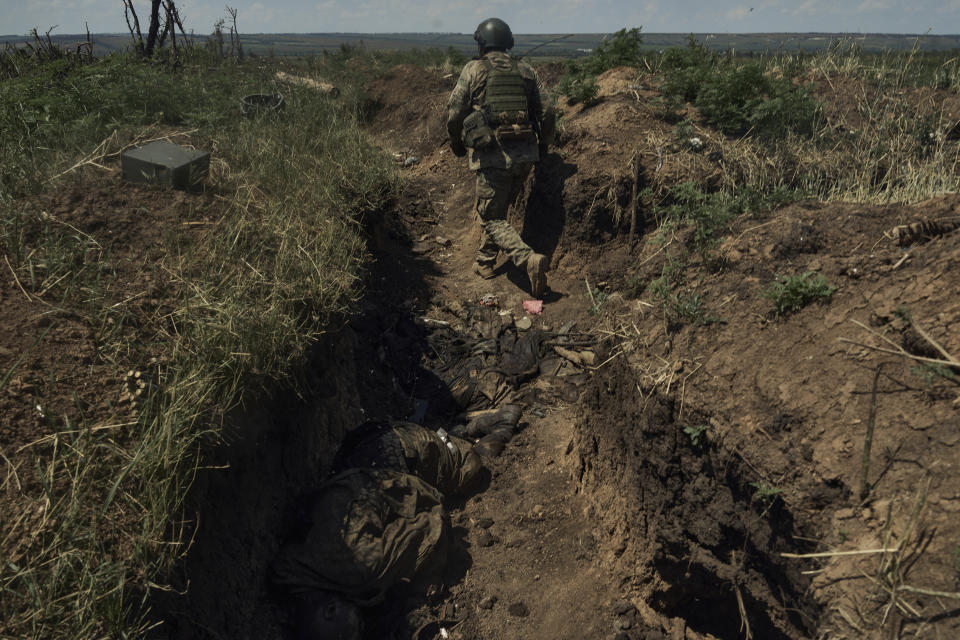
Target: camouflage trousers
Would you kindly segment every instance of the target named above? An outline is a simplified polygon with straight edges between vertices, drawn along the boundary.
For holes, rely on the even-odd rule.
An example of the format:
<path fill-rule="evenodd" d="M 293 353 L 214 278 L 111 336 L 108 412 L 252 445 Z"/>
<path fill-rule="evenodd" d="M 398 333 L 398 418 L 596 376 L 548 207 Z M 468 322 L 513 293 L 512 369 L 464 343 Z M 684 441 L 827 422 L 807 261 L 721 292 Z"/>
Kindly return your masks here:
<path fill-rule="evenodd" d="M 523 267 L 533 251 L 521 238 L 519 233 L 507 222 L 509 208 L 519 197 L 532 167 L 532 163 L 518 163 L 509 168 L 482 168 L 477 171 L 475 212 L 480 217 L 482 233 L 477 259 L 478 264 L 492 266 L 501 250 L 517 267 Z"/>

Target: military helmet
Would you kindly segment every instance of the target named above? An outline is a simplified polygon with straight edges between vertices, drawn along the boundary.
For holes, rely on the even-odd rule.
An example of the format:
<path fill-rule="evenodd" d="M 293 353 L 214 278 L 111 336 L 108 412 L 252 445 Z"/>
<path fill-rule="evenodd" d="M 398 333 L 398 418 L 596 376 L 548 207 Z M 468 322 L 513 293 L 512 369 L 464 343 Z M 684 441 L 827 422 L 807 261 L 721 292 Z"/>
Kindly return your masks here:
<path fill-rule="evenodd" d="M 479 24 L 474 34 L 474 40 L 478 43 L 481 53 L 487 49 L 494 48 L 502 48 L 506 50 L 513 48 L 514 44 L 514 39 L 510 27 L 502 20 L 498 18 L 489 18 Z"/>

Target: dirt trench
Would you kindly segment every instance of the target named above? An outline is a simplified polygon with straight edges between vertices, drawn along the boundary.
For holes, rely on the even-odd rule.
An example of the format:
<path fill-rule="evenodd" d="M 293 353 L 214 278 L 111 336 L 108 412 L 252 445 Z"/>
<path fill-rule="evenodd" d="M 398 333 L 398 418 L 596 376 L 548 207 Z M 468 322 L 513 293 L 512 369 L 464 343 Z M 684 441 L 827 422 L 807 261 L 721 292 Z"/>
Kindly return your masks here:
<path fill-rule="evenodd" d="M 644 351 L 628 351 L 614 338 L 624 328 L 608 322 L 596 372 L 571 371 L 527 384 L 522 430 L 490 466 L 492 477 L 484 491 L 448 509 L 456 551 L 439 587 L 427 593 L 398 592 L 389 603 L 369 612 L 367 638 L 483 640 L 551 638 L 576 640 L 890 638 L 877 612 L 884 602 L 864 574 L 876 567 L 858 560 L 795 561 L 781 554 L 882 545 L 882 513 L 903 514 L 920 479 L 934 477 L 929 530 L 945 531 L 913 568 L 915 577 L 950 591 L 949 555 L 959 494 L 953 469 L 957 398 L 949 383 L 916 385 L 910 363 L 887 364 L 881 410 L 885 451 L 871 467 L 875 503 L 854 500 L 856 452 L 862 443 L 871 352 L 837 347 L 853 320 L 889 331 L 895 339 L 902 330 L 901 304 L 927 318 L 950 352 L 959 347 L 944 331 L 957 316 L 955 266 L 960 242 L 955 235 L 904 251 L 884 241 L 884 231 L 918 215 L 914 208 L 802 203 L 737 223 L 714 272 L 687 274 L 715 323 L 668 322 L 641 300 L 624 299 L 629 274 L 649 282 L 667 267 L 667 256 L 649 248 L 643 227 L 635 245 L 625 239 L 623 175 L 630 158 L 611 132 L 642 136 L 666 125 L 639 114 L 628 94 L 607 96 L 598 108 L 570 116 L 564 147 L 540 164 L 526 191 L 527 211 L 511 215 L 531 246 L 553 257 L 545 314 L 532 319 L 533 329 L 586 331 L 597 327 L 596 302 L 585 289 L 604 292 L 606 320 L 627 319 L 626 330 Z M 368 295 L 340 332 L 329 336 L 313 367 L 315 398 L 279 400 L 253 418 L 223 454 L 230 472 L 210 471 L 195 494 L 202 526 L 178 587 L 192 586 L 187 597 L 171 596 L 165 637 L 281 638 L 287 630 L 283 609 L 265 579 L 299 495 L 323 478 L 343 433 L 364 420 L 412 415 L 410 383 L 383 366 L 384 354 L 421 364 L 432 356 L 425 348 L 391 352 L 391 337 L 425 317 L 454 324 L 486 294 L 496 294 L 500 307 L 520 318 L 527 282 L 523 272 L 501 264 L 496 281 L 484 282 L 471 273 L 479 233 L 472 217 L 473 175 L 445 149 L 441 110 L 452 80 L 401 66 L 370 90 L 379 109 L 370 124 L 386 150 L 406 162 L 406 190 L 390 210 L 367 221 L 374 262 L 368 277 Z M 831 301 L 782 319 L 773 316 L 761 289 L 780 273 L 819 271 L 841 286 Z M 933 624 L 950 636 L 958 614 L 942 602 L 917 597 L 901 605 L 919 615 L 889 622 L 923 637 Z M 950 199 L 919 210 L 920 215 L 954 215 L 960 206 Z M 686 387 L 651 384 L 650 371 L 660 367 Z M 912 542 L 897 520 L 890 532 Z"/>
<path fill-rule="evenodd" d="M 517 390 L 525 408 L 520 432 L 500 458 L 488 462 L 493 476 L 485 490 L 449 508 L 453 549 L 439 585 L 427 594 L 399 588 L 387 603 L 367 612 L 367 639 L 437 638 L 442 627 L 454 638 L 486 640 L 543 637 L 596 640 L 660 638 L 741 638 L 743 619 L 736 614 L 741 602 L 756 638 L 801 639 L 816 610 L 802 596 L 806 583 L 774 557 L 778 551 L 795 550 L 792 517 L 779 501 L 767 506 L 750 500 L 748 469 L 709 443 L 691 444 L 678 426 L 669 398 L 639 406 L 626 365 L 617 365 L 592 375 L 555 357 L 540 366 L 560 374 L 540 377 Z M 377 260 L 370 273 L 372 288 L 357 314 L 317 350 L 307 375 L 311 398 L 279 398 L 258 411 L 238 417 L 211 469 L 202 473 L 191 498 L 198 524 L 194 545 L 173 586 L 186 595 L 164 594 L 154 603 L 165 619 L 155 635 L 167 638 L 285 638 L 290 631 L 282 596 L 270 590 L 269 567 L 292 525 L 300 499 L 325 478 L 338 443 L 351 428 L 368 419 L 406 418 L 416 412 L 415 388 L 433 380 L 423 364 L 436 359 L 422 338 L 429 332 L 416 319 L 428 315 L 456 323 L 489 284 L 472 281 L 447 282 L 433 258 L 410 250 L 418 233 L 403 222 L 402 207 L 371 229 Z M 588 316 L 571 308 L 550 318 L 587 325 Z M 500 301 L 509 310 L 524 295 L 520 288 Z M 431 426 L 449 426 L 450 414 L 428 415 Z M 447 286 L 463 293 L 462 299 L 450 300 Z M 534 318 L 540 329 L 547 320 Z"/>

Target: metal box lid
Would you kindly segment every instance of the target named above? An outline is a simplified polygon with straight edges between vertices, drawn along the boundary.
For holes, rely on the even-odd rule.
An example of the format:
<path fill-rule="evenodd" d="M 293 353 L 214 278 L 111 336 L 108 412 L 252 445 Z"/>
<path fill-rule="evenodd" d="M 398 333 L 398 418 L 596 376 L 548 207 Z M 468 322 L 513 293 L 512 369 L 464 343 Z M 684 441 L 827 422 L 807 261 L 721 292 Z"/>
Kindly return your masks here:
<path fill-rule="evenodd" d="M 122 171 L 124 179 L 134 182 L 159 183 L 169 184 L 177 188 L 186 189 L 196 187 L 208 173 L 210 152 L 193 150 L 165 141 L 155 141 L 141 147 L 123 152 L 121 156 Z"/>

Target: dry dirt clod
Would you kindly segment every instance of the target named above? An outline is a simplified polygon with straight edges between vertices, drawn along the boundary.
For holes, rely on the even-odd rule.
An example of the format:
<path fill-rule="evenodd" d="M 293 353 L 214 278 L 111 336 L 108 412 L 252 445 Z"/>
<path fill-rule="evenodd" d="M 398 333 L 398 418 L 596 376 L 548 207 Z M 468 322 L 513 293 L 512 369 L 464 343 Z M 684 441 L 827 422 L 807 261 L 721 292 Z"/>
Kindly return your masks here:
<path fill-rule="evenodd" d="M 479 602 L 479 608 L 486 610 L 492 610 L 494 607 L 498 599 L 496 595 L 492 595 L 484 598 Z"/>
<path fill-rule="evenodd" d="M 484 548 L 492 546 L 495 542 L 495 538 L 486 530 L 481 530 L 478 534 L 476 538 L 476 542 L 479 547 L 484 547 Z"/>

